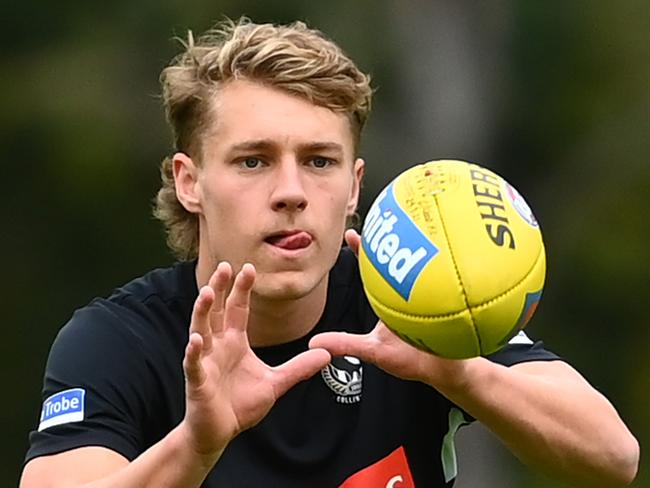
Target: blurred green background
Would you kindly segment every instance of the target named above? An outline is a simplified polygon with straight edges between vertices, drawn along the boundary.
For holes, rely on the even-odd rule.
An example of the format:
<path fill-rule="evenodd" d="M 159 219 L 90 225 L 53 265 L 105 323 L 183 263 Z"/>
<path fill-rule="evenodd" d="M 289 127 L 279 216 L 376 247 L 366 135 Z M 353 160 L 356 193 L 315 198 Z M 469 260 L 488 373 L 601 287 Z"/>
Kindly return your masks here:
<path fill-rule="evenodd" d="M 648 293 L 650 226 L 646 218 L 650 207 L 650 2 L 496 0 L 489 2 L 367 0 L 318 2 L 237 0 L 181 1 L 50 2 L 30 0 L 4 5 L 0 65 L 0 141 L 3 175 L 2 231 L 4 332 L 2 367 L 6 389 L 1 403 L 3 430 L 0 461 L 0 486 L 16 486 L 29 431 L 37 423 L 42 372 L 51 341 L 75 308 L 152 268 L 171 263 L 160 225 L 150 216 L 151 201 L 158 187 L 158 165 L 171 146 L 158 98 L 158 73 L 179 49 L 172 36 L 202 31 L 224 15 L 279 22 L 301 19 L 333 36 L 373 78 L 377 93 L 362 152 L 368 163 L 362 213 L 388 179 L 414 163 L 446 157 L 471 160 L 498 171 L 525 195 L 542 226 L 549 258 L 545 295 L 528 332 L 571 362 L 612 400 L 643 446 L 650 439 L 648 329 L 644 311 Z M 460 486 L 553 487 L 560 485 L 523 467 L 483 431 L 474 427 L 461 435 Z M 650 471 L 644 460 L 636 486 L 650 486 Z"/>

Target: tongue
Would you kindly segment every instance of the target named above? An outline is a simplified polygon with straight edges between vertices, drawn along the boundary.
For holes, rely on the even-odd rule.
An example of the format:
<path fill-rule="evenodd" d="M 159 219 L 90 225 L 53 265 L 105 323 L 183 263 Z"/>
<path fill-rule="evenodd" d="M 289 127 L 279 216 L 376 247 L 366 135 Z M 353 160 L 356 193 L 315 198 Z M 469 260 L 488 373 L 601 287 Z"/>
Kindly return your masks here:
<path fill-rule="evenodd" d="M 283 249 L 292 250 L 304 248 L 310 245 L 312 238 L 308 233 L 304 232 L 300 232 L 293 234 L 280 236 L 276 236 L 269 239 L 269 242 L 273 245 L 279 247 Z"/>

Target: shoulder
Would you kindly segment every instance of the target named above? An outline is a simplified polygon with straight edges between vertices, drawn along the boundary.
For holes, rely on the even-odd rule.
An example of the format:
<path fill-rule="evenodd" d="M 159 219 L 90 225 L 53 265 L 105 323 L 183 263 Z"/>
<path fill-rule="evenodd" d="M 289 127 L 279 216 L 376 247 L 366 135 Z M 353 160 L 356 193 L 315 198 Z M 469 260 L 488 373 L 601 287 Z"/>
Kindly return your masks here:
<path fill-rule="evenodd" d="M 124 319 L 124 315 L 140 316 L 146 318 L 153 314 L 155 319 L 160 319 L 161 309 L 168 309 L 172 311 L 182 311 L 186 308 L 188 303 L 193 303 L 197 295 L 197 288 L 194 274 L 195 262 L 180 262 L 170 267 L 155 269 L 141 276 L 114 290 L 108 298 L 97 298 L 85 307 L 77 311 L 74 315 L 96 314 L 109 316 L 114 315 L 120 315 L 120 319 Z"/>
<path fill-rule="evenodd" d="M 516 364 L 534 361 L 553 361 L 561 359 L 558 355 L 546 348 L 542 340 L 532 340 L 524 331 L 521 331 L 512 338 L 504 348 L 486 357 L 494 362 L 507 366 L 511 366 Z"/>
<path fill-rule="evenodd" d="M 188 318 L 196 288 L 193 263 L 182 263 L 168 268 L 155 270 L 118 288 L 108 298 L 97 298 L 85 307 L 78 309 L 60 331 L 51 347 L 44 374 L 42 394 L 43 407 L 39 429 L 30 436 L 31 446 L 26 459 L 86 446 L 105 446 L 131 459 L 164 434 L 182 418 L 183 382 L 182 359 L 188 333 Z M 69 407 L 61 411 L 63 404 Z"/>
<path fill-rule="evenodd" d="M 187 301 L 193 301 L 197 295 L 197 288 L 194 274 L 196 263 L 192 262 L 180 262 L 169 267 L 155 269 L 114 290 L 112 294 L 107 298 L 108 302 L 125 305 L 136 303 L 148 304 L 155 301 L 170 304 Z"/>
<path fill-rule="evenodd" d="M 184 336 L 191 311 L 191 307 L 197 293 L 194 278 L 194 263 L 186 262 L 166 268 L 156 269 L 118 288 L 108 298 L 96 298 L 87 305 L 75 311 L 66 325 L 59 331 L 52 348 L 53 354 L 62 349 L 66 352 L 73 350 L 78 351 L 90 348 L 151 348 L 149 342 L 162 334 L 170 334 L 177 335 L 179 339 Z"/>

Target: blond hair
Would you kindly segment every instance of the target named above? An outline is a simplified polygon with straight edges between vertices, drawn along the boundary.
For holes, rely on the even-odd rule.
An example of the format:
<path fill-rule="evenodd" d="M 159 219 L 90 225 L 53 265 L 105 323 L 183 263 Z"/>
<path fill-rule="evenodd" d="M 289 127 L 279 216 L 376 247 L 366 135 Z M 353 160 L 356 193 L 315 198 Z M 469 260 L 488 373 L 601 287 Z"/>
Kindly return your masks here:
<path fill-rule="evenodd" d="M 349 120 L 356 149 L 370 110 L 372 93 L 369 76 L 360 71 L 335 43 L 319 32 L 298 21 L 288 25 L 256 24 L 245 18 L 234 22 L 229 20 L 219 23 L 195 41 L 191 33 L 183 44 L 185 48 L 161 74 L 162 93 L 167 119 L 172 129 L 176 151 L 185 152 L 200 165 L 202 155 L 201 138 L 215 115 L 210 112 L 210 102 L 223 84 L 234 79 L 258 81 L 304 98 L 315 104 L 346 115 Z M 179 259 L 192 259 L 198 255 L 198 217 L 183 207 L 176 196 L 171 158 L 166 158 L 161 165 L 162 186 L 156 197 L 154 214 L 166 227 L 168 245 Z"/>

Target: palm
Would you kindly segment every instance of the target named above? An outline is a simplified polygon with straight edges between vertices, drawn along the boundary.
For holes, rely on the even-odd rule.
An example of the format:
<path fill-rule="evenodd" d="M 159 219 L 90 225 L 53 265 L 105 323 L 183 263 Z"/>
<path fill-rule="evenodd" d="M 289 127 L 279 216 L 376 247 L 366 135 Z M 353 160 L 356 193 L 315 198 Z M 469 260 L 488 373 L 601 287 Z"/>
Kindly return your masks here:
<path fill-rule="evenodd" d="M 199 384 L 187 383 L 187 417 L 196 423 L 196 431 L 207 438 L 200 443 L 209 445 L 215 438 L 228 439 L 259 421 L 272 405 L 275 399 L 273 389 L 264 380 L 268 373 L 268 367 L 259 360 L 239 337 L 228 337 L 236 334 L 225 334 L 205 357 L 201 361 L 205 376 L 204 380 Z"/>
<path fill-rule="evenodd" d="M 244 267 L 235 280 L 232 291 L 226 300 L 225 296 L 230 277 L 230 266 L 220 264 L 207 286 L 202 288 L 196 302 L 192 318 L 191 332 L 184 363 L 186 378 L 186 395 L 187 401 L 185 421 L 188 425 L 192 440 L 198 452 L 211 453 L 222 449 L 234 436 L 258 423 L 268 412 L 278 398 L 297 382 L 312 375 L 323 367 L 330 359 L 329 354 L 322 350 L 308 351 L 277 367 L 272 368 L 260 360 L 251 350 L 246 333 L 250 292 L 256 275 L 252 266 Z"/>
<path fill-rule="evenodd" d="M 377 345 L 375 352 L 375 361 L 386 371 L 395 376 L 405 379 L 421 379 L 421 370 L 432 367 L 431 363 L 437 359 L 426 353 L 418 350 L 406 343 L 392 332 L 380 321 L 372 331 L 370 337 Z"/>
<path fill-rule="evenodd" d="M 332 355 L 352 355 L 374 364 L 390 374 L 403 379 L 423 381 L 433 385 L 439 385 L 458 376 L 467 365 L 467 361 L 445 359 L 415 348 L 404 341 L 388 329 L 380 320 L 370 333 L 361 335 L 338 332 L 330 332 L 317 335 L 310 342 L 310 347 L 327 349 Z M 360 244 L 360 236 L 353 230 L 348 230 L 345 235 L 345 239 L 352 250 L 357 254 Z"/>

